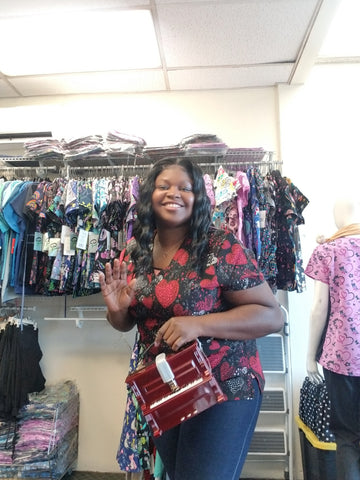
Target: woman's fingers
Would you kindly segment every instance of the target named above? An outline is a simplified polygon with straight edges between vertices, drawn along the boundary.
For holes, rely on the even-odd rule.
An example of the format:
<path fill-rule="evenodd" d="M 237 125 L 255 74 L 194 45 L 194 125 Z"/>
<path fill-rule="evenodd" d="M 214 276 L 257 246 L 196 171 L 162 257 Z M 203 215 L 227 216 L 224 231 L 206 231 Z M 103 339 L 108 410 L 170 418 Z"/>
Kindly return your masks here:
<path fill-rule="evenodd" d="M 127 277 L 127 266 L 126 262 L 121 262 L 121 265 L 119 261 L 120 260 L 115 260 L 114 263 L 114 271 L 116 267 L 116 273 L 117 277 L 115 277 L 125 281 L 126 281 Z"/>

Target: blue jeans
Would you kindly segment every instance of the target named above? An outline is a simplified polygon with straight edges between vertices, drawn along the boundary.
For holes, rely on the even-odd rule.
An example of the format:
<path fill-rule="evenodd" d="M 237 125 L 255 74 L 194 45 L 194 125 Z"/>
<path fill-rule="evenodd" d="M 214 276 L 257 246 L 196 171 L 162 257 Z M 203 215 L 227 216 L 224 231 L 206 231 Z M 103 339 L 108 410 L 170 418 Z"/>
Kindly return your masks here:
<path fill-rule="evenodd" d="M 336 455 L 337 480 L 360 480 L 360 377 L 354 377 L 346 376 L 334 373 L 324 368 L 323 370 L 330 401 L 330 427 L 335 436 L 337 446 Z"/>
<path fill-rule="evenodd" d="M 246 458 L 259 413 L 262 397 L 256 380 L 254 380 L 255 398 L 251 400 L 243 400 L 227 401 L 223 403 L 217 404 L 193 418 L 174 428 L 163 433 L 160 437 L 154 438 L 155 445 L 164 464 L 165 469 L 170 480 L 208 480 L 212 479 L 239 480 L 242 468 Z"/>

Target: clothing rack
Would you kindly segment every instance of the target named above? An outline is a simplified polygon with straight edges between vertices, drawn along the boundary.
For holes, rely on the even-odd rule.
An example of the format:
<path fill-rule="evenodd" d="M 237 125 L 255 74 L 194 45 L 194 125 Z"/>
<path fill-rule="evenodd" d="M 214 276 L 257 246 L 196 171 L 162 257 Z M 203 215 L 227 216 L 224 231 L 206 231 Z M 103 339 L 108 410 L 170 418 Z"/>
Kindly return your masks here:
<path fill-rule="evenodd" d="M 67 178 L 77 177 L 137 175 L 146 173 L 158 158 L 154 158 L 137 155 L 124 154 L 117 156 L 86 155 L 70 161 L 55 159 L 39 159 L 35 157 L 0 157 L 0 176 L 18 178 L 40 178 L 61 176 Z M 210 155 L 178 153 L 164 156 L 182 156 L 190 158 L 206 173 L 215 174 L 221 165 L 230 172 L 244 170 L 253 167 L 260 168 L 262 174 L 274 170 L 281 169 L 282 162 L 276 159 L 273 151 L 253 151 L 246 149 L 229 149 L 225 155 Z"/>

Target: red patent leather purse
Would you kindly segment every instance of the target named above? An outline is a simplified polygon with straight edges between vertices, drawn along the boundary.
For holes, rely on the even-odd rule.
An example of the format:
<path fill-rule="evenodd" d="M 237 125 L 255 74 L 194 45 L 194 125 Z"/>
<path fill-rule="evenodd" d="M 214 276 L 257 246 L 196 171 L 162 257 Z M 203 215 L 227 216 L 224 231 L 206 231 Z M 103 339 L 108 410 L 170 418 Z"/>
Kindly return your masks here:
<path fill-rule="evenodd" d="M 191 418 L 212 406 L 225 400 L 224 395 L 218 383 L 212 374 L 209 362 L 202 350 L 200 342 L 196 341 L 178 352 L 166 355 L 163 353 L 157 356 L 155 362 L 145 366 L 128 375 L 125 381 L 131 388 L 137 400 L 145 418 L 155 437 L 160 435 L 165 431 Z"/>

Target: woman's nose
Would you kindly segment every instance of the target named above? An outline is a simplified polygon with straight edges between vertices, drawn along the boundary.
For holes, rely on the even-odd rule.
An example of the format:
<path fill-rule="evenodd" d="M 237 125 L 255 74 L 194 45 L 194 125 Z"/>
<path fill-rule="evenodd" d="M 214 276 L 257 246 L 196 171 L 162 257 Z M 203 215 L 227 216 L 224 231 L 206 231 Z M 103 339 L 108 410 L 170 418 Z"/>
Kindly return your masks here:
<path fill-rule="evenodd" d="M 170 195 L 174 197 L 180 197 L 180 191 L 178 187 L 174 186 L 173 186 L 166 192 Z"/>

